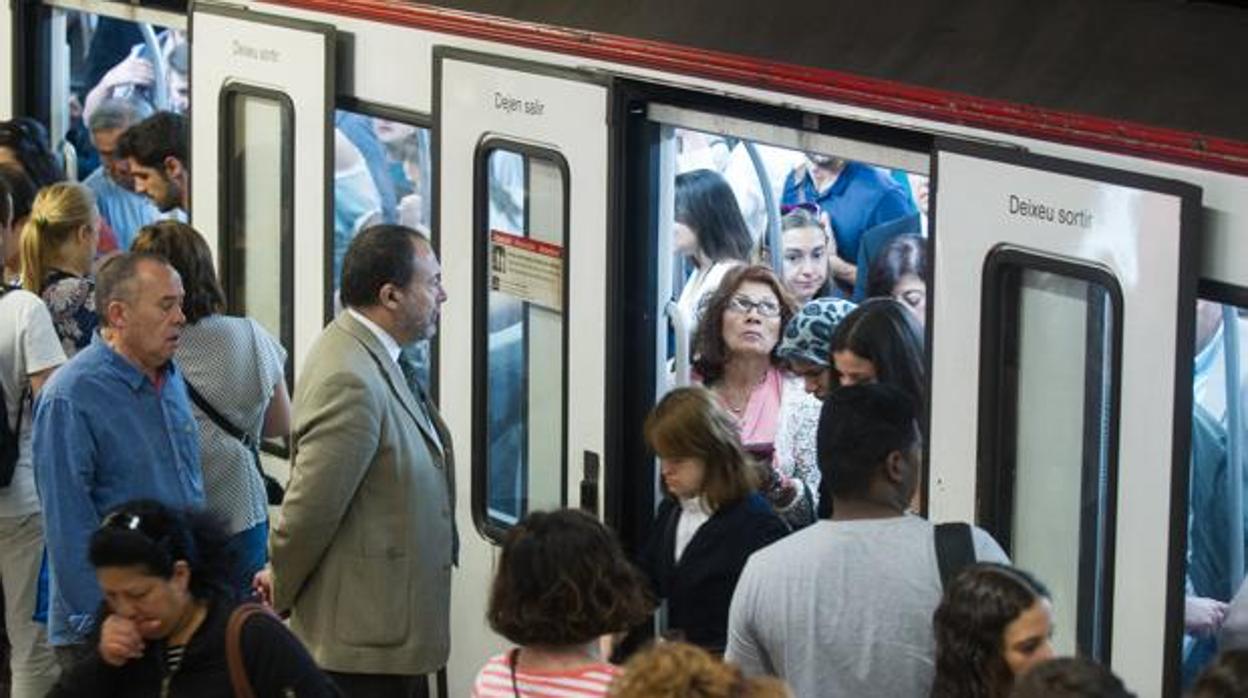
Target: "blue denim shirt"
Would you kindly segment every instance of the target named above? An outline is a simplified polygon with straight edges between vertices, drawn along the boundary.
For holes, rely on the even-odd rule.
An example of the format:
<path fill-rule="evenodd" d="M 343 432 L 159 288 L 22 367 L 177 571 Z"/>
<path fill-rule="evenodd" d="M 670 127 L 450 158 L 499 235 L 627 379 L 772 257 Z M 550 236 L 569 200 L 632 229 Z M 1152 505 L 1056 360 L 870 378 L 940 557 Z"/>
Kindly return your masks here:
<path fill-rule="evenodd" d="M 102 596 L 87 555 L 90 537 L 110 508 L 137 498 L 152 498 L 172 507 L 202 509 L 204 501 L 197 428 L 181 373 L 171 361 L 165 369 L 164 384 L 159 391 L 140 369 L 109 347 L 96 333 L 91 344 L 56 371 L 41 392 L 34 410 L 33 454 L 36 479 L 45 518 L 45 538 L 50 562 L 51 602 L 48 627 L 50 643 L 57 646 L 83 643 L 93 627 Z"/>
<path fill-rule="evenodd" d="M 837 256 L 852 264 L 857 264 L 860 238 L 867 229 L 916 212 L 917 208 L 904 188 L 889 176 L 871 166 L 855 162 L 848 162 L 830 187 L 821 194 L 808 172 L 799 182 L 790 174 L 785 181 L 781 204 L 815 203 L 829 216 L 837 245 Z M 864 275 L 868 270 L 859 270 Z"/>

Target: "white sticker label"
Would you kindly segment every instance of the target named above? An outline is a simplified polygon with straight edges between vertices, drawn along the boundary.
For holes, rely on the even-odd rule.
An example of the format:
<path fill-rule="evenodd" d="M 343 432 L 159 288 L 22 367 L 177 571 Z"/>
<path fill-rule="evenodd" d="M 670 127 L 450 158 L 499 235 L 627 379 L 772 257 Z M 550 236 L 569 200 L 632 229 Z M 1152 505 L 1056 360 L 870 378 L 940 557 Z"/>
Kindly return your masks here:
<path fill-rule="evenodd" d="M 563 247 L 492 229 L 490 253 L 490 289 L 533 303 L 557 312 L 562 312 L 563 258 Z"/>

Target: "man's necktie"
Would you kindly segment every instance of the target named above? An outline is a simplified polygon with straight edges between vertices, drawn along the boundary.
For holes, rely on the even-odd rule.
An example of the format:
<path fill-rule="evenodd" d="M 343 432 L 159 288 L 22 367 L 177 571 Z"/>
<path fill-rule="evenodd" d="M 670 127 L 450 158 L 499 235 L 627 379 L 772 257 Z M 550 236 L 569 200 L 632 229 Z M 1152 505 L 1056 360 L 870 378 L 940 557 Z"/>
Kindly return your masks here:
<path fill-rule="evenodd" d="M 401 350 L 398 360 L 399 366 L 409 389 L 419 407 L 419 418 L 423 425 L 433 436 L 435 442 L 441 447 L 441 438 L 432 421 L 430 408 L 426 400 L 421 377 L 421 363 L 416 350 L 410 347 L 406 347 Z"/>

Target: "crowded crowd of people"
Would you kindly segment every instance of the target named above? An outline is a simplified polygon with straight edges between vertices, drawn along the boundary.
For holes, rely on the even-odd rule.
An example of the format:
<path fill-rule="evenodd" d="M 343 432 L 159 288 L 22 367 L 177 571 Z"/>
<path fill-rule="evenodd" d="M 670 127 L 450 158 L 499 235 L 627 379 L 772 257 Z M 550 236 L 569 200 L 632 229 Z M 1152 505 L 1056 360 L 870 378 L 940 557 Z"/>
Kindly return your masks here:
<path fill-rule="evenodd" d="M 185 118 L 155 108 L 139 89 L 151 59 L 135 49 L 87 97 L 83 116 L 100 166 L 80 183 L 68 181 L 41 125 L 29 118 L 0 123 L 0 369 L 6 460 L 0 463 L 0 557 L 13 696 L 295 695 L 424 696 L 451 652 L 450 595 L 458 551 L 454 444 L 411 353 L 434 335 L 446 294 L 428 228 L 426 177 L 411 167 L 428 152 L 415 132 L 378 130 L 340 114 L 336 178 L 373 182 L 357 209 L 341 206 L 332 265 L 342 311 L 321 331 L 291 395 L 285 372 L 288 351 L 256 320 L 232 315 L 204 234 L 186 223 L 189 167 Z M 767 250 L 755 216 L 719 169 L 698 166 L 676 176 L 672 254 L 690 265 L 675 304 L 691 321 L 690 382 L 661 395 L 643 426 L 664 493 L 642 547 L 630 555 L 602 522 L 578 510 L 530 511 L 506 532 L 484 616 L 506 644 L 484 662 L 472 685 L 473 696 L 759 697 L 806 696 L 1105 696 L 1132 695 L 1107 669 L 1086 659 L 1054 658 L 1053 601 L 1042 580 L 1016 567 L 987 532 L 967 524 L 932 524 L 919 514 L 925 396 L 926 194 L 887 170 L 810 152 L 784 174 L 779 210 L 781 250 Z M 1238 695 L 1248 683 L 1248 659 L 1229 650 L 1191 685 L 1198 698 Z M 273 437 L 291 439 L 292 477 L 280 502 L 266 485 L 257 444 Z M 185 59 L 185 42 L 171 32 L 162 42 L 172 66 Z M 390 172 L 408 177 L 408 188 L 378 187 Z M 1219 618 L 1230 612 L 1225 603 L 1199 607 Z M 399 167 L 377 169 L 374 149 Z M 652 639 L 656 611 L 663 633 Z"/>

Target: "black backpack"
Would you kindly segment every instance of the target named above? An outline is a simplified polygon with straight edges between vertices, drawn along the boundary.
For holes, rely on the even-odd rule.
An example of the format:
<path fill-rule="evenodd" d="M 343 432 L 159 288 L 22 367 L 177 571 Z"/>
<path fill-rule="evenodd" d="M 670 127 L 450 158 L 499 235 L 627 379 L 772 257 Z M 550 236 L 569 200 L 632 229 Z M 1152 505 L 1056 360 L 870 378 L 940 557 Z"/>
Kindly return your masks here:
<path fill-rule="evenodd" d="M 14 476 L 19 456 L 19 444 L 21 421 L 23 416 L 22 409 L 24 405 L 25 394 L 19 402 L 19 406 L 16 425 L 15 429 L 10 429 L 7 407 L 7 397 L 0 383 L 0 488 L 7 488 L 11 483 Z M 10 289 L 7 285 L 0 284 L 0 301 Z"/>

